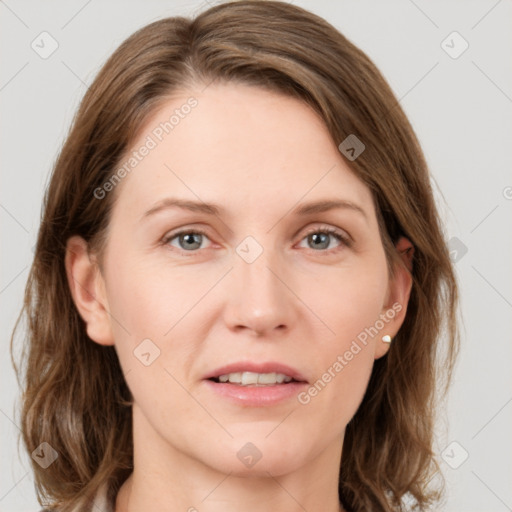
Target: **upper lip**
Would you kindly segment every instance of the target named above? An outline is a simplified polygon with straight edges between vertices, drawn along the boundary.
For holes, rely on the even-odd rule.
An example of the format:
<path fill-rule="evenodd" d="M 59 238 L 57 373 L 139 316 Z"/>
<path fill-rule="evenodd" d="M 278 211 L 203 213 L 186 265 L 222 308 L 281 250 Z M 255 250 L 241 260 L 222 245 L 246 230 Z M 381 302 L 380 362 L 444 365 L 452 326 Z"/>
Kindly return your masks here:
<path fill-rule="evenodd" d="M 280 373 L 286 375 L 299 382 L 307 382 L 307 379 L 297 370 L 287 365 L 276 362 L 265 362 L 259 363 L 246 361 L 248 362 L 235 362 L 218 368 L 213 370 L 204 376 L 204 379 L 218 378 L 219 376 L 233 373 L 242 372 L 265 373 Z"/>

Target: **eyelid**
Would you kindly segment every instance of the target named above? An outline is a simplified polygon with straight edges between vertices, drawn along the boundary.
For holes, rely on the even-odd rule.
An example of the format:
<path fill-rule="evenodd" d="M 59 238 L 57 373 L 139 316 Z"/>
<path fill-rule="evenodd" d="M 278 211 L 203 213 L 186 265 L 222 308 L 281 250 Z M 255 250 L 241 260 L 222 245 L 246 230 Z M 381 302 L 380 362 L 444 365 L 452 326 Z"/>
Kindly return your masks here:
<path fill-rule="evenodd" d="M 173 238 L 181 234 L 187 233 L 197 233 L 206 234 L 204 230 L 202 228 L 185 226 L 186 227 L 180 228 L 176 228 L 175 230 L 171 230 L 165 233 L 165 234 L 162 238 L 162 239 L 166 239 Z"/>
<path fill-rule="evenodd" d="M 169 244 L 170 241 L 181 235 L 186 234 L 199 234 L 205 236 L 211 243 L 211 239 L 205 229 L 194 227 L 184 227 L 182 228 L 178 228 L 165 234 L 161 239 L 161 243 L 165 245 Z M 189 252 L 195 252 L 194 250 Z M 186 252 L 188 251 L 183 251 Z"/>
<path fill-rule="evenodd" d="M 336 234 L 351 243 L 354 241 L 350 234 L 344 230 L 333 226 L 324 224 L 325 225 L 319 224 L 321 225 L 315 225 L 310 228 L 305 232 L 304 237 L 311 233 L 322 232 L 327 232 L 332 234 Z"/>

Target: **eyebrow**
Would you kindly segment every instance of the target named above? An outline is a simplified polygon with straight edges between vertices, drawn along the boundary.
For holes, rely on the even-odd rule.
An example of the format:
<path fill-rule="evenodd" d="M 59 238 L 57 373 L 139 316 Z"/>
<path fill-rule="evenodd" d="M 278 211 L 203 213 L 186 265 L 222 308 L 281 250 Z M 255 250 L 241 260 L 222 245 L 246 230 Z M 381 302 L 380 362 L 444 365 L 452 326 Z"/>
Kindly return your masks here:
<path fill-rule="evenodd" d="M 303 204 L 292 210 L 292 214 L 303 216 L 308 215 L 325 212 L 334 209 L 347 209 L 359 213 L 368 221 L 368 218 L 365 210 L 360 206 L 352 201 L 337 199 L 331 199 L 329 200 L 322 200 Z"/>
<path fill-rule="evenodd" d="M 165 198 L 157 203 L 151 208 L 143 214 L 143 218 L 150 216 L 161 211 L 175 207 L 195 212 L 204 213 L 210 215 L 220 215 L 223 210 L 223 208 L 214 204 L 197 201 L 185 200 L 174 198 Z"/>
<path fill-rule="evenodd" d="M 221 216 L 225 210 L 222 206 L 211 203 L 200 201 L 185 200 L 176 198 L 165 198 L 157 203 L 143 214 L 143 219 L 163 210 L 174 208 L 179 208 L 209 215 Z M 347 209 L 359 213 L 368 221 L 368 217 L 366 211 L 360 206 L 352 201 L 337 199 L 326 199 L 302 204 L 290 211 L 292 215 L 301 216 L 306 216 L 321 213 L 335 209 Z"/>

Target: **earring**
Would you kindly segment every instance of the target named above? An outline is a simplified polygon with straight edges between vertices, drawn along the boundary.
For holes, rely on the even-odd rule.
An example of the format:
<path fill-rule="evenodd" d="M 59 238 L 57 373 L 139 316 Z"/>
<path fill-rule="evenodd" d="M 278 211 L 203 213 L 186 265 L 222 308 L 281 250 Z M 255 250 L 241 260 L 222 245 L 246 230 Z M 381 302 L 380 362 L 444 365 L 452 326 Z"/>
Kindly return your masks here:
<path fill-rule="evenodd" d="M 392 339 L 390 335 L 385 335 L 382 337 L 382 341 L 386 343 L 391 343 Z"/>

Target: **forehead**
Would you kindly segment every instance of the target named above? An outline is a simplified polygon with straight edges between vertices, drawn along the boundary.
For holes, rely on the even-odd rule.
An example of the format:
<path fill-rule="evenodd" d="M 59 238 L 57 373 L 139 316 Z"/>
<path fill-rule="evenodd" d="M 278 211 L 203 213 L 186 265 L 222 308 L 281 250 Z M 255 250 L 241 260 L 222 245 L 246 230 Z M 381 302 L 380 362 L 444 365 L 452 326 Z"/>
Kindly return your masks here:
<path fill-rule="evenodd" d="M 131 170 L 119 185 L 120 202 L 130 202 L 130 207 L 140 210 L 169 195 L 233 205 L 240 210 L 263 205 L 280 207 L 295 204 L 303 197 L 308 200 L 328 196 L 340 196 L 369 206 L 372 202 L 369 190 L 351 171 L 321 119 L 310 106 L 294 98 L 260 88 L 237 84 L 217 84 L 180 91 L 159 108 L 144 125 L 120 165 L 126 164 L 131 158 Z"/>

